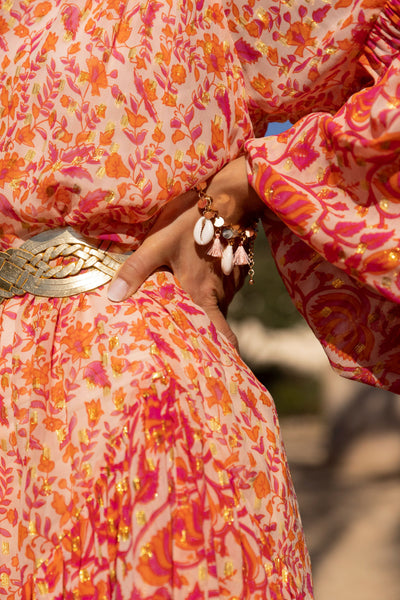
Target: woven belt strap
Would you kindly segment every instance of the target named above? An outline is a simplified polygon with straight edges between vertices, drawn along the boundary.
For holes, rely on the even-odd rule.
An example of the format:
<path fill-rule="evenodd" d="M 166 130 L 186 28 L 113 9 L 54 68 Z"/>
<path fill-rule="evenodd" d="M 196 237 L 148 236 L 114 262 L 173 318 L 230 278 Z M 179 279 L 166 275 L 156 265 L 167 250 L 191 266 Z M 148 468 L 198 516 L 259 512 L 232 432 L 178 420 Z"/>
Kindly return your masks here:
<path fill-rule="evenodd" d="M 28 293 L 39 296 L 50 297 L 65 297 L 94 289 L 110 281 L 127 256 L 98 249 L 95 244 L 86 239 L 71 228 L 49 230 L 35 236 L 18 248 L 12 248 L 4 252 L 0 252 L 0 302 L 7 298 Z M 66 264 L 60 264 L 52 265 L 50 261 L 58 259 L 58 263 L 63 256 L 66 260 Z"/>

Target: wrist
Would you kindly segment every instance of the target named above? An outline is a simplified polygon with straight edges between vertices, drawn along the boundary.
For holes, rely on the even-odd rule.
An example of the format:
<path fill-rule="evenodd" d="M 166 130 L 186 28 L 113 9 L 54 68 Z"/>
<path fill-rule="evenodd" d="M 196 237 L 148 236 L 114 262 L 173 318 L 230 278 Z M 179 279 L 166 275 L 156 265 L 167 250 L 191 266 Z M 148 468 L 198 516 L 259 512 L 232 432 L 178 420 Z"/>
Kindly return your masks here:
<path fill-rule="evenodd" d="M 228 163 L 213 177 L 208 186 L 203 186 L 206 193 L 212 197 L 214 206 L 223 217 L 232 224 L 239 224 L 243 225 L 251 221 L 261 219 L 265 209 L 265 205 L 257 194 L 255 190 L 250 186 L 247 174 L 247 166 L 245 156 L 240 157 Z"/>
<path fill-rule="evenodd" d="M 210 257 L 221 258 L 221 269 L 224 275 L 230 275 L 235 265 L 242 265 L 247 266 L 251 285 L 254 281 L 254 244 L 257 232 L 257 225 L 258 217 L 251 217 L 247 212 L 246 223 L 230 222 L 222 215 L 214 204 L 214 200 L 204 188 L 198 187 L 198 205 L 201 215 L 195 225 L 193 233 L 195 242 L 202 247 L 212 243 L 207 253 Z M 228 201 L 227 197 L 221 200 L 222 204 Z"/>

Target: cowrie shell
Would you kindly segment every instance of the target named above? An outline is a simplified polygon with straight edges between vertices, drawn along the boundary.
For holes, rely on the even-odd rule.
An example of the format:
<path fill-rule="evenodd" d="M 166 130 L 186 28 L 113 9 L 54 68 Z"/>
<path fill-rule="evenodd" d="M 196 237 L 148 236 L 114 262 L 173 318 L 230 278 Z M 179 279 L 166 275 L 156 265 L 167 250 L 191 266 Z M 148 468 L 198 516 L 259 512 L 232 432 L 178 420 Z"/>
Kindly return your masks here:
<path fill-rule="evenodd" d="M 202 245 L 206 245 L 211 241 L 214 236 L 214 227 L 212 222 L 208 219 L 202 216 L 198 220 L 195 225 L 193 232 L 194 239 L 197 244 Z"/>

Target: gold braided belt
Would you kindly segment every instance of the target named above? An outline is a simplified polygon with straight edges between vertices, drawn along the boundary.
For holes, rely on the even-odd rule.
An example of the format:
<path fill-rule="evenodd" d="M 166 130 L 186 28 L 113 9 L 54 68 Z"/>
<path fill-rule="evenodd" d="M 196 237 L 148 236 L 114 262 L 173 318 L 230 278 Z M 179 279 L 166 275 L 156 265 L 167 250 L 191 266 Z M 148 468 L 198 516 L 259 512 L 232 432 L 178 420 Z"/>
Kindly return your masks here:
<path fill-rule="evenodd" d="M 38 296 L 51 297 L 65 297 L 92 290 L 110 281 L 122 263 L 127 258 L 127 254 L 120 254 L 99 249 L 95 243 L 68 227 L 61 229 L 48 230 L 33 237 L 18 248 L 12 248 L 0 253 L 0 303 L 5 299 L 28 293 Z"/>

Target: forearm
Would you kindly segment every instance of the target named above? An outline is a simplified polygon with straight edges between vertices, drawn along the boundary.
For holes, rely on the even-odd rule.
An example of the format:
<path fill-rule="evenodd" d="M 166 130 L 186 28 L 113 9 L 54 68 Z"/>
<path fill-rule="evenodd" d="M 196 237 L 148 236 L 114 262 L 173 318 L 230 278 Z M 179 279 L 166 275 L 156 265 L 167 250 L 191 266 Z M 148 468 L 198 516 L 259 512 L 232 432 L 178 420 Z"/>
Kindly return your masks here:
<path fill-rule="evenodd" d="M 216 207 L 222 216 L 229 222 L 233 224 L 238 224 L 251 221 L 255 218 L 261 218 L 263 213 L 266 208 L 265 205 L 255 190 L 251 185 L 247 173 L 247 164 L 246 157 L 243 155 L 229 163 L 211 179 L 207 188 L 207 192 L 213 199 Z"/>

